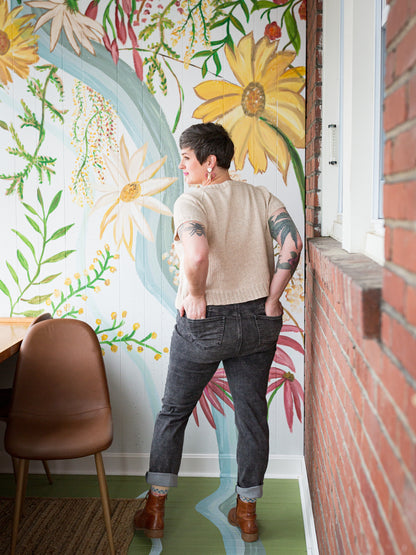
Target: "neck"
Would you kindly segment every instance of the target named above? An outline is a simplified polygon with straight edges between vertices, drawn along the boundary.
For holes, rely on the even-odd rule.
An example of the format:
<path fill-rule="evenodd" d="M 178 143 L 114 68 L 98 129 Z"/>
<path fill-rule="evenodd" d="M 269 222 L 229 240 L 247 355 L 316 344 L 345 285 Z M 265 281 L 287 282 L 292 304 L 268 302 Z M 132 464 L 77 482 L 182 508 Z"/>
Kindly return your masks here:
<path fill-rule="evenodd" d="M 222 168 L 216 167 L 215 167 L 212 172 L 210 178 L 206 178 L 208 179 L 202 184 L 203 186 L 222 183 L 225 181 L 230 180 L 230 176 L 228 170 Z"/>

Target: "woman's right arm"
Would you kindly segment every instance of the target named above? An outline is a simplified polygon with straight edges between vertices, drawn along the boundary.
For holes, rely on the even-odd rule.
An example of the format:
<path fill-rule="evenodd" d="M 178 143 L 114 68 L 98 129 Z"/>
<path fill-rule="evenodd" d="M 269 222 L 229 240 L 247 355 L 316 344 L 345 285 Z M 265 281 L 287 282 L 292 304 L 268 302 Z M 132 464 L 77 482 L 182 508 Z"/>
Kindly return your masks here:
<path fill-rule="evenodd" d="M 280 251 L 276 265 L 275 273 L 270 284 L 269 295 L 266 301 L 265 309 L 268 316 L 280 316 L 283 312 L 283 308 L 280 302 L 280 298 L 297 267 L 303 246 L 301 237 L 294 223 L 285 208 L 281 208 L 273 213 L 268 221 L 270 233 L 280 246 Z"/>

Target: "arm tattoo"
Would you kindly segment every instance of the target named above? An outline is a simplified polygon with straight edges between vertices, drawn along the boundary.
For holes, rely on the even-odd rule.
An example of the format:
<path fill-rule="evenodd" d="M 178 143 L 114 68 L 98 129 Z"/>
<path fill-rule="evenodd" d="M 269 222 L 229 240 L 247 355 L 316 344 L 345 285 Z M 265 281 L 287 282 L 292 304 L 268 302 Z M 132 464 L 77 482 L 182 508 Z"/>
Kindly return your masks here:
<path fill-rule="evenodd" d="M 197 222 L 188 222 L 190 223 L 185 223 L 180 226 L 178 230 L 178 234 L 180 239 L 182 239 L 183 232 L 187 232 L 191 237 L 195 235 L 200 236 L 206 236 L 206 234 L 205 229 L 203 225 Z"/>
<path fill-rule="evenodd" d="M 280 233 L 280 244 L 283 245 L 287 236 L 290 235 L 294 242 L 296 247 L 298 247 L 297 240 L 297 232 L 296 227 L 288 213 L 284 211 L 279 214 L 275 216 L 270 217 L 268 221 L 269 229 L 271 235 L 276 241 Z"/>
<path fill-rule="evenodd" d="M 290 270 L 290 276 L 292 277 L 295 272 L 299 262 L 300 258 L 300 253 L 296 253 L 295 251 L 291 251 L 291 257 L 288 261 L 284 262 L 280 262 L 279 258 L 277 261 L 276 268 L 276 272 L 279 268 L 282 269 Z"/>

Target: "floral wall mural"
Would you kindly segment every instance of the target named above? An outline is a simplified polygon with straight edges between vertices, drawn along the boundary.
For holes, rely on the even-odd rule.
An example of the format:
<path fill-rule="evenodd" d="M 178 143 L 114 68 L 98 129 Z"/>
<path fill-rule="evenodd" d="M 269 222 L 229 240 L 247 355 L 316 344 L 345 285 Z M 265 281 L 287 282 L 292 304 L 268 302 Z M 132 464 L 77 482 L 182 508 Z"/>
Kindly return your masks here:
<path fill-rule="evenodd" d="M 304 47 L 306 0 L 165 1 L 157 0 L 47 0 L 0 0 L 0 220 L 2 243 L 0 266 L 0 309 L 3 316 L 33 317 L 47 310 L 57 318 L 80 318 L 92 325 L 100 341 L 107 370 L 114 416 L 115 434 L 111 451 L 119 455 L 137 454 L 140 473 L 146 466 L 154 418 L 159 409 L 168 362 L 170 334 L 174 324 L 178 263 L 173 244 L 172 213 L 175 200 L 184 190 L 177 143 L 180 133 L 192 123 L 216 121 L 229 131 L 236 145 L 233 177 L 267 187 L 283 201 L 302 233 L 303 229 L 304 193 L 305 87 Z M 303 275 L 301 263 L 284 294 L 284 324 L 270 375 L 268 394 L 271 435 L 271 459 L 303 454 Z M 228 478 L 234 475 L 234 446 L 233 401 L 221 367 L 201 398 L 188 429 L 184 453 L 215 455 L 219 450 L 223 492 L 219 496 L 228 495 Z"/>

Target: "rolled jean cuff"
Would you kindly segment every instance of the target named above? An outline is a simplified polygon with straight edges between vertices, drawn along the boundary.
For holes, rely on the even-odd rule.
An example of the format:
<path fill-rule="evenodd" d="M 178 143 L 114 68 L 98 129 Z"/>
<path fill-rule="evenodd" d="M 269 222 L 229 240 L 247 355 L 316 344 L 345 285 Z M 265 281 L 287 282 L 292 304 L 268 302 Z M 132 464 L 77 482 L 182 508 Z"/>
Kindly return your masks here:
<path fill-rule="evenodd" d="M 157 486 L 168 487 L 177 487 L 178 476 L 175 474 L 168 473 L 146 472 L 146 482 L 151 485 Z"/>
<path fill-rule="evenodd" d="M 263 494 L 263 485 L 254 486 L 246 488 L 241 487 L 237 485 L 236 488 L 236 493 L 241 496 L 251 498 L 261 498 Z"/>

